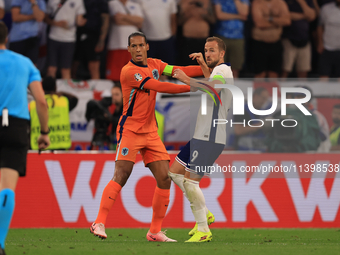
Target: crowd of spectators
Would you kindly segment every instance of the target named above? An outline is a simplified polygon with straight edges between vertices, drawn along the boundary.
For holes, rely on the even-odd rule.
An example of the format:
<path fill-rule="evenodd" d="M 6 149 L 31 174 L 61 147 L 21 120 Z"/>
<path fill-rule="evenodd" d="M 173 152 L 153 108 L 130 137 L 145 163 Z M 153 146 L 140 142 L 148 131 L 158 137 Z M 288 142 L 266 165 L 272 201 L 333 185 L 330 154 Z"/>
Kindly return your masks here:
<path fill-rule="evenodd" d="M 127 38 L 130 33 L 140 30 L 145 33 L 150 45 L 149 57 L 157 57 L 170 64 L 185 65 L 196 63 L 187 57 L 191 52 L 203 51 L 205 40 L 208 36 L 214 35 L 223 39 L 227 45 L 226 62 L 230 62 L 235 77 L 302 77 L 340 77 L 340 0 L 162 0 L 5 0 L 0 0 L 0 17 L 10 27 L 9 48 L 30 58 L 39 68 L 43 75 L 54 77 L 84 79 L 94 79 L 105 78 L 119 82 L 120 69 L 131 59 L 127 49 Z M 37 61 L 45 57 L 45 61 Z"/>

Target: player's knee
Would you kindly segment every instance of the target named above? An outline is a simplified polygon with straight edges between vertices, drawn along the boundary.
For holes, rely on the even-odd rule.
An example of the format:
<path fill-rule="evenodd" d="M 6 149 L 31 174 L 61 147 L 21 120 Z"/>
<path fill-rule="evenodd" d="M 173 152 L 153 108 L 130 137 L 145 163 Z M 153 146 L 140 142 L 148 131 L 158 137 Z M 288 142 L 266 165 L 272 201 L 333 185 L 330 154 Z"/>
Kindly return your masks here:
<path fill-rule="evenodd" d="M 183 182 L 183 186 L 185 190 L 185 192 L 190 203 L 192 203 L 197 200 L 197 198 L 199 190 L 199 182 L 197 181 L 185 178 L 184 178 Z"/>
<path fill-rule="evenodd" d="M 184 178 L 183 183 L 183 185 L 187 193 L 191 193 L 197 188 L 195 187 L 199 187 L 199 182 L 186 178 Z"/>
<path fill-rule="evenodd" d="M 116 169 L 115 172 L 114 176 L 113 176 L 112 180 L 116 182 L 123 187 L 126 183 L 130 175 L 130 173 L 126 171 L 122 170 L 120 170 Z"/>
<path fill-rule="evenodd" d="M 168 175 L 168 174 L 163 176 L 162 177 L 157 179 L 157 186 L 160 188 L 165 189 L 169 189 L 171 184 L 171 180 L 169 176 Z"/>
<path fill-rule="evenodd" d="M 183 166 L 175 160 L 171 166 L 169 171 L 171 172 L 171 173 L 184 175 L 185 174 L 185 170 L 184 166 Z"/>
<path fill-rule="evenodd" d="M 132 171 L 134 162 L 122 161 L 117 161 L 115 167 L 114 175 L 112 179 L 114 181 L 121 185 L 123 187 L 127 181 Z"/>
<path fill-rule="evenodd" d="M 168 184 L 170 187 L 171 181 L 171 180 L 169 176 L 167 175 L 165 176 L 164 176 L 163 180 L 164 184 Z"/>

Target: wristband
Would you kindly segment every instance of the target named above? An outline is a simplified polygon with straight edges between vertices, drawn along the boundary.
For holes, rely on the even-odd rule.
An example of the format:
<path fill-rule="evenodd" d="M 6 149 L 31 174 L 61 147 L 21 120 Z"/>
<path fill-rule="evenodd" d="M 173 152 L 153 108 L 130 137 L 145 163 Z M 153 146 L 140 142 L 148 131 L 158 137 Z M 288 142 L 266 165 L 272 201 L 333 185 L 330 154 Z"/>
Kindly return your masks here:
<path fill-rule="evenodd" d="M 49 128 L 47 132 L 45 132 L 41 130 L 40 133 L 40 134 L 44 135 L 48 135 L 50 133 L 50 129 Z"/>

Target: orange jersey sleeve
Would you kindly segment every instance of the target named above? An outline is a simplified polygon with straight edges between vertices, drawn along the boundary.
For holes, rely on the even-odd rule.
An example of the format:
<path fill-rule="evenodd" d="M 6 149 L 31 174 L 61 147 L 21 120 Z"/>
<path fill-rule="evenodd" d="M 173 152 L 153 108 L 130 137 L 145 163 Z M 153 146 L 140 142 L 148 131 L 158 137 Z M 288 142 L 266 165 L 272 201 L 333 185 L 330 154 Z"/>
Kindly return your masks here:
<path fill-rule="evenodd" d="M 142 88 L 142 89 L 146 89 L 153 90 L 157 92 L 175 94 L 177 93 L 190 92 L 190 86 L 186 85 L 180 85 L 172 83 L 166 82 L 161 82 L 157 80 L 153 79 L 148 79 L 144 84 Z"/>
<path fill-rule="evenodd" d="M 182 70 L 187 76 L 192 77 L 196 77 L 203 76 L 203 72 L 200 66 L 174 66 L 173 70 L 178 69 Z"/>
<path fill-rule="evenodd" d="M 150 59 L 153 61 L 158 63 L 159 68 L 158 68 L 161 74 L 169 76 L 172 76 L 175 69 L 180 69 L 190 77 L 197 77 L 202 76 L 204 75 L 202 70 L 200 66 L 196 65 L 186 66 L 173 66 L 166 63 L 158 59 Z"/>

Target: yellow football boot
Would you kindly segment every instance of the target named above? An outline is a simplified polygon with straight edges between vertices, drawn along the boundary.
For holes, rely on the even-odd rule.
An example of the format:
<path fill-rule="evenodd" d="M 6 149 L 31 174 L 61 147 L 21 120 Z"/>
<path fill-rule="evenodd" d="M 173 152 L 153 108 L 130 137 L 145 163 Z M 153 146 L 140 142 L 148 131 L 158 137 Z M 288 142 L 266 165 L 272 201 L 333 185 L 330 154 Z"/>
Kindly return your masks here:
<path fill-rule="evenodd" d="M 211 231 L 207 232 L 204 232 L 196 231 L 196 233 L 188 240 L 184 242 L 210 242 L 212 239 L 212 235 Z"/>
<path fill-rule="evenodd" d="M 214 223 L 215 219 L 214 215 L 209 211 L 207 215 L 207 221 L 208 225 L 212 225 L 210 224 Z M 193 236 L 197 231 L 197 223 L 196 223 L 193 229 L 188 233 L 190 235 L 188 236 Z"/>

